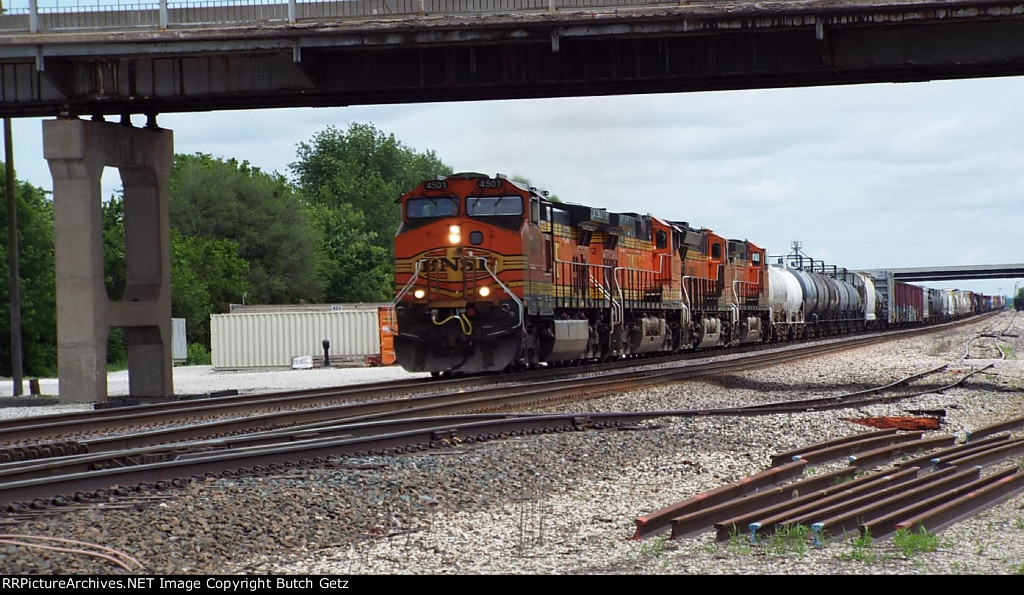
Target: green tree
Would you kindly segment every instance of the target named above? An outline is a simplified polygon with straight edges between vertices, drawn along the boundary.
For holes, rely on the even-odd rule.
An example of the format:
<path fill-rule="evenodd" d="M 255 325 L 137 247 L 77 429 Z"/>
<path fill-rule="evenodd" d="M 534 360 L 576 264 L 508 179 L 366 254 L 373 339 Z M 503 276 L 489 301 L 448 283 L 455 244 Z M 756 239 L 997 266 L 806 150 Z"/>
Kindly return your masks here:
<path fill-rule="evenodd" d="M 254 303 L 294 303 L 300 300 L 319 301 L 323 298 L 323 282 L 318 276 L 320 234 L 304 206 L 284 177 L 279 174 L 267 174 L 245 162 L 240 163 L 233 159 L 224 160 L 198 153 L 193 155 L 176 155 L 170 183 L 170 222 L 185 237 L 201 236 L 230 240 L 237 248 L 238 256 L 248 264 L 248 300 Z M 243 295 L 237 294 L 232 298 L 239 302 Z"/>
<path fill-rule="evenodd" d="M 250 291 L 247 281 L 248 264 L 238 256 L 238 247 L 230 240 L 201 235 L 183 236 L 179 230 L 171 228 L 169 237 L 171 266 L 172 317 L 185 318 L 188 344 L 201 344 L 207 351 L 210 346 L 210 314 L 227 311 L 231 302 Z M 123 294 L 125 282 L 124 243 L 124 212 L 123 195 L 118 194 L 103 204 L 104 269 L 106 290 L 111 300 L 119 300 Z M 107 348 L 108 362 L 116 366 L 127 366 L 127 352 L 123 329 L 116 327 L 110 330 Z"/>
<path fill-rule="evenodd" d="M 349 205 L 343 204 L 336 208 L 320 206 L 313 207 L 314 218 L 324 232 L 323 252 L 340 256 L 336 258 L 326 258 L 321 261 L 320 273 L 326 284 L 326 294 L 333 297 L 332 301 L 340 303 L 377 302 L 389 300 L 393 289 L 393 266 L 388 260 L 388 251 L 374 243 L 374 233 L 366 231 L 365 217 Z"/>
<path fill-rule="evenodd" d="M 126 282 L 124 227 L 124 214 L 123 193 L 118 193 L 102 204 L 104 275 L 105 288 L 109 299 L 116 301 L 122 299 Z M 107 346 L 107 363 L 122 368 L 127 366 L 127 347 L 123 329 L 119 327 L 112 327 L 108 335 Z"/>
<path fill-rule="evenodd" d="M 385 301 L 390 299 L 393 270 L 393 241 L 401 217 L 396 198 L 425 179 L 451 174 L 451 168 L 441 162 L 432 151 L 419 153 L 401 144 L 394 137 L 379 131 L 371 124 L 352 123 L 345 133 L 331 126 L 316 134 L 310 143 L 300 143 L 297 152 L 298 161 L 290 165 L 297 187 L 309 205 L 317 209 L 316 218 L 324 235 L 323 254 L 329 261 L 320 268 L 327 280 L 326 302 L 367 301 Z M 340 281 L 353 274 L 360 280 L 354 285 Z M 351 230 L 350 225 L 359 225 L 358 230 Z"/>
<path fill-rule="evenodd" d="M 239 257 L 237 246 L 230 240 L 197 235 L 184 237 L 176 228 L 170 231 L 171 257 L 172 316 L 186 319 L 186 330 L 189 344 L 200 344 L 208 350 L 210 346 L 210 314 L 226 312 L 238 296 L 246 295 L 250 290 L 247 280 L 249 269 L 248 263 Z"/>
<path fill-rule="evenodd" d="M 19 267 L 19 288 L 22 332 L 20 336 L 25 376 L 51 376 L 55 374 L 57 363 L 57 340 L 55 263 L 52 201 L 43 189 L 16 180 L 15 189 L 17 204 Z M 8 377 L 12 376 L 11 359 L 11 329 L 7 225 L 6 170 L 0 161 L 0 188 L 4 189 L 3 199 L 0 203 L 0 216 L 5 223 L 0 245 L 0 270 L 4 280 L 0 285 L 0 333 L 3 337 L 3 343 L 0 347 L 0 374 Z"/>

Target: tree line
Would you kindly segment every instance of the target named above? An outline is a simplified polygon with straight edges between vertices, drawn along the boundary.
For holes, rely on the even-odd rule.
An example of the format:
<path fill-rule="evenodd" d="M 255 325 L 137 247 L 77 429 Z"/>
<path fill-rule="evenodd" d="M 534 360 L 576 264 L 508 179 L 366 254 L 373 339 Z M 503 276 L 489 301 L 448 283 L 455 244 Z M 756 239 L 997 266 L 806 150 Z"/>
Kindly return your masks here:
<path fill-rule="evenodd" d="M 172 316 L 185 319 L 190 363 L 209 363 L 210 315 L 227 312 L 232 303 L 268 304 L 390 302 L 393 292 L 393 239 L 400 219 L 397 197 L 425 179 L 453 173 L 432 151 L 417 152 L 369 124 L 352 124 L 345 130 L 329 127 L 298 146 L 296 160 L 289 165 L 292 180 L 277 172 L 264 172 L 246 162 L 203 154 L 175 154 L 169 192 Z M 57 335 L 53 215 L 52 200 L 43 189 L 17 181 L 19 263 L 24 374 L 39 377 L 55 376 L 57 363 Z M 103 202 L 104 280 L 110 300 L 119 300 L 125 287 L 123 197 L 116 194 Z M 11 377 L 10 286 L 4 282 L 0 291 L 0 375 Z M 121 328 L 112 328 L 108 344 L 108 363 L 123 367 L 127 358 Z M 2 278 L 8 279 L 8 247 L 6 233 L 0 243 Z M 0 216 L 7 220 L 6 201 L 2 201 Z M 6 188 L 6 173 L 0 168 L 0 176 Z"/>

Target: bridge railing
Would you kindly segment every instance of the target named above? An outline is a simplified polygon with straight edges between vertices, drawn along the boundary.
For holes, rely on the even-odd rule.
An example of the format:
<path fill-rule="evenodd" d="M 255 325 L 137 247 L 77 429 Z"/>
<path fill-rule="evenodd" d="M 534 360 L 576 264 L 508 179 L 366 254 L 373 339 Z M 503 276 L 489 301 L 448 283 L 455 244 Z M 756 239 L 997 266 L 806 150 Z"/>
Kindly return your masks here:
<path fill-rule="evenodd" d="M 675 4 L 674 0 L 147 0 L 16 0 L 5 5 L 1 1 L 0 34 L 72 32 L 96 30 L 155 29 L 305 22 L 357 18 L 522 11 L 550 11 Z"/>

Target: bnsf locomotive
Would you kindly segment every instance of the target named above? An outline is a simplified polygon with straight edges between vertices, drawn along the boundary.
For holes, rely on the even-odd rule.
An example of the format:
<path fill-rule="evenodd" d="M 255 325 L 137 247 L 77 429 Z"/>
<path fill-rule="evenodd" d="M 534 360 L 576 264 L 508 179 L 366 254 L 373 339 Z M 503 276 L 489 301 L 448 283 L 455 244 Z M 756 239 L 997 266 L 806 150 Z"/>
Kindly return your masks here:
<path fill-rule="evenodd" d="M 746 240 L 726 239 L 713 231 L 651 216 L 549 201 L 546 194 L 501 176 L 461 173 L 425 182 L 399 197 L 402 221 L 395 240 L 396 321 L 395 350 L 397 361 L 408 371 L 442 374 L 519 369 L 541 363 L 561 363 L 796 339 L 852 332 L 874 326 L 880 318 L 884 324 L 917 323 L 947 305 L 950 317 L 958 313 L 938 295 L 938 307 L 929 305 L 929 290 L 895 281 L 890 274 L 854 273 L 798 257 L 786 267 L 769 266 L 765 249 Z"/>

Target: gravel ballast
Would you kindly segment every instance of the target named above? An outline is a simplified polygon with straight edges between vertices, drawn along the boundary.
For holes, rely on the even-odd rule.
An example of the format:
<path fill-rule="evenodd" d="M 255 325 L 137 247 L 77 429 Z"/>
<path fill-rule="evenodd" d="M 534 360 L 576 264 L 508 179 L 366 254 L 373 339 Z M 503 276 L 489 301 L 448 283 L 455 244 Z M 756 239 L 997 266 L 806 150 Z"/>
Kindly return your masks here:
<path fill-rule="evenodd" d="M 351 458 L 271 477 L 219 478 L 146 497 L 7 520 L 2 533 L 78 540 L 124 551 L 143 565 L 129 572 L 144 574 L 1015 574 L 1024 573 L 1024 497 L 1020 494 L 911 546 L 893 540 L 825 542 L 816 546 L 811 539 L 779 539 L 752 546 L 743 536 L 717 543 L 713 533 L 672 541 L 665 533 L 633 541 L 637 518 L 667 505 L 765 470 L 777 452 L 874 429 L 849 421 L 866 417 L 906 415 L 908 411 L 946 411 L 938 434 L 954 434 L 961 442 L 968 430 L 1024 414 L 1024 367 L 1020 360 L 961 360 L 967 342 L 992 321 L 754 372 L 730 374 L 592 400 L 559 410 L 591 411 L 662 410 L 722 406 L 820 396 L 880 385 L 946 363 L 965 371 L 995 364 L 958 387 L 893 404 L 823 412 L 750 417 L 657 418 L 634 428 L 541 435 L 467 444 L 410 455 Z M 9 574 L 129 573 L 101 558 L 0 543 L 0 566 Z M 1013 353 L 1024 353 L 1024 322 L 1018 317 L 1001 342 Z M 1000 314 L 1003 329 L 1014 313 Z M 177 383 L 178 391 L 199 391 Z"/>

